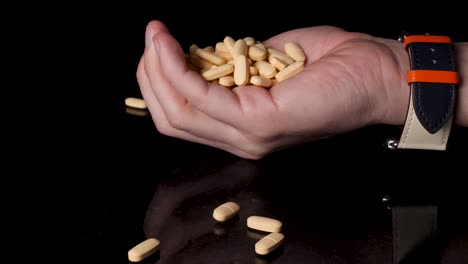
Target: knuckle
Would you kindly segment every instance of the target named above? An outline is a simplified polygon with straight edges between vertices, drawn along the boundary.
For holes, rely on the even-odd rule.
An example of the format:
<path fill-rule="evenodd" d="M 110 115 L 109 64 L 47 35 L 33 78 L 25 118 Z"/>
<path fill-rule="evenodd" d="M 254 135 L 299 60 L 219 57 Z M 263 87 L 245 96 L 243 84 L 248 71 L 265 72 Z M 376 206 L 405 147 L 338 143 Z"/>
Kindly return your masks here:
<path fill-rule="evenodd" d="M 168 122 L 170 126 L 176 129 L 180 130 L 184 130 L 186 127 L 187 126 L 185 122 L 186 119 L 184 118 L 183 114 L 172 114 L 168 116 Z"/>
<path fill-rule="evenodd" d="M 161 134 L 167 136 L 173 136 L 174 134 L 174 129 L 167 123 L 164 124 L 158 123 L 157 122 L 156 127 L 157 131 Z"/>

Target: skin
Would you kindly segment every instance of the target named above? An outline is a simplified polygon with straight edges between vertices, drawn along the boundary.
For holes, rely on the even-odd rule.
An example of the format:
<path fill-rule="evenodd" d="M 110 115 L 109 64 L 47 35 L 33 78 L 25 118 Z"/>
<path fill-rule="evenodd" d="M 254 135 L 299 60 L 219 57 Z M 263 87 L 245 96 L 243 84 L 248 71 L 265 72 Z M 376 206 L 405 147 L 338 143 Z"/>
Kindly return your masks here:
<path fill-rule="evenodd" d="M 395 40 L 379 38 L 366 34 L 346 31 L 332 26 L 320 26 L 291 30 L 273 37 L 264 42 L 266 46 L 282 50 L 286 42 L 293 41 L 303 48 L 307 58 L 304 71 L 276 85 L 269 90 L 254 86 L 244 86 L 231 89 L 205 81 L 199 74 L 189 69 L 184 58 L 183 49 L 161 21 L 151 21 L 146 30 L 146 46 L 137 69 L 137 80 L 154 122 L 159 132 L 165 135 L 215 147 L 247 159 L 259 159 L 272 152 L 302 143 L 327 137 L 375 124 L 404 125 L 410 92 L 405 78 L 409 67 L 408 55 L 402 44 Z M 468 78 L 467 68 L 468 62 L 468 43 L 457 43 L 455 47 L 460 75 L 462 82 L 458 89 L 458 104 L 455 116 L 456 124 L 468 127 L 468 89 L 462 81 Z"/>

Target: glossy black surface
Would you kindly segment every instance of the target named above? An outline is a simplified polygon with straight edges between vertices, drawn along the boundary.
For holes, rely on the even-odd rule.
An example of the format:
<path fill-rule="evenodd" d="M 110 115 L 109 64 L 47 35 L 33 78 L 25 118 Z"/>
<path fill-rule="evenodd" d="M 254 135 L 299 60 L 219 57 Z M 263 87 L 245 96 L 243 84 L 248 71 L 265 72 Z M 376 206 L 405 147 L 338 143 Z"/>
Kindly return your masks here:
<path fill-rule="evenodd" d="M 275 153 L 259 161 L 244 160 L 212 148 L 163 136 L 158 133 L 148 113 L 135 113 L 125 107 L 124 99 L 129 96 L 140 96 L 135 76 L 136 66 L 143 50 L 145 25 L 152 19 L 162 19 L 185 48 L 192 43 L 211 44 L 227 35 L 252 36 L 263 39 L 286 30 L 304 26 L 330 24 L 387 37 L 397 36 L 399 31 L 411 21 L 408 16 L 397 20 L 391 25 L 386 23 L 395 16 L 369 13 L 358 8 L 346 15 L 336 15 L 331 5 L 321 11 L 299 10 L 286 16 L 284 20 L 266 20 L 270 13 L 264 13 L 253 26 L 228 20 L 222 29 L 205 26 L 216 24 L 211 17 L 202 15 L 184 16 L 176 4 L 164 8 L 155 3 L 131 9 L 124 5 L 102 10 L 89 7 L 77 18 L 64 15 L 62 21 L 69 21 L 69 31 L 61 31 L 62 41 L 55 43 L 63 55 L 54 76 L 65 79 L 54 93 L 62 100 L 56 100 L 58 105 L 44 105 L 46 113 L 40 127 L 55 127 L 51 133 L 33 134 L 42 145 L 27 154 L 45 160 L 33 169 L 44 171 L 45 176 L 35 180 L 46 186 L 52 176 L 50 192 L 41 191 L 42 195 L 52 195 L 41 206 L 52 205 L 53 218 L 43 211 L 38 215 L 59 232 L 58 238 L 66 239 L 63 262 L 77 261 L 81 263 L 128 263 L 126 251 L 147 237 L 155 236 L 161 240 L 161 252 L 145 263 L 391 263 L 391 215 L 381 201 L 385 194 L 392 193 L 394 201 L 405 203 L 436 203 L 441 205 L 441 255 L 444 263 L 468 263 L 468 219 L 466 207 L 466 165 L 462 160 L 468 155 L 468 129 L 454 128 L 449 150 L 445 152 L 391 151 L 384 148 L 384 140 L 392 136 L 398 137 L 401 128 L 383 126 L 371 127 L 329 139 L 302 145 Z M 259 235 L 246 229 L 245 219 L 252 214 L 271 216 L 284 222 L 285 245 L 266 259 L 256 255 L 253 247 Z M 241 206 L 240 216 L 226 225 L 216 224 L 211 215 L 216 206 L 230 200 L 239 202 Z M 431 23 L 437 27 L 456 25 L 445 20 L 445 24 Z M 420 28 L 425 24 L 416 18 L 412 25 Z M 460 37 L 462 32 L 450 27 Z M 45 237 L 34 237 L 40 242 Z"/>

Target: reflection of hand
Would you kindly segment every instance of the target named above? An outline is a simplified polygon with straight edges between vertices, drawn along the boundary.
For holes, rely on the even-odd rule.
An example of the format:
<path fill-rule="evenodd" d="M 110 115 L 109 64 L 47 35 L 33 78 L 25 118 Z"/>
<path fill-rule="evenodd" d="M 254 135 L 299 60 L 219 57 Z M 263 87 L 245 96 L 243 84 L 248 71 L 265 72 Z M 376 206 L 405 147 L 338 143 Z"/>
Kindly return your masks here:
<path fill-rule="evenodd" d="M 295 76 L 276 85 L 269 90 L 255 86 L 239 87 L 232 90 L 207 82 L 198 74 L 189 70 L 185 62 L 182 48 L 161 22 L 155 21 L 148 25 L 146 36 L 146 48 L 139 65 L 137 72 L 140 87 L 158 130 L 164 134 L 208 145 L 228 151 L 242 157 L 256 159 L 275 150 L 310 140 L 326 137 L 375 123 L 402 124 L 405 118 L 408 100 L 408 86 L 405 81 L 406 72 L 409 68 L 407 56 L 402 44 L 394 40 L 377 38 L 366 34 L 347 32 L 335 27 L 323 26 L 292 30 L 273 37 L 265 42 L 267 46 L 282 50 L 285 42 L 290 41 L 296 42 L 303 48 L 307 58 L 305 69 Z"/>
<path fill-rule="evenodd" d="M 241 160 L 226 167 L 218 172 L 194 178 L 162 181 L 159 185 L 146 213 L 144 228 L 146 237 L 155 237 L 161 241 L 160 258 L 159 263 L 167 263 L 171 261 L 175 263 L 199 263 L 193 259 L 203 259 L 200 263 L 220 263 L 234 263 L 234 260 L 249 259 L 247 263 L 255 259 L 254 246 L 256 240 L 247 236 L 246 218 L 253 214 L 268 214 L 265 206 L 253 191 L 249 190 L 250 183 L 259 175 L 255 164 L 245 160 Z M 216 223 L 212 216 L 213 211 L 217 206 L 228 201 L 238 202 L 241 207 L 239 217 L 224 224 Z M 189 256 L 193 260 L 184 262 Z"/>

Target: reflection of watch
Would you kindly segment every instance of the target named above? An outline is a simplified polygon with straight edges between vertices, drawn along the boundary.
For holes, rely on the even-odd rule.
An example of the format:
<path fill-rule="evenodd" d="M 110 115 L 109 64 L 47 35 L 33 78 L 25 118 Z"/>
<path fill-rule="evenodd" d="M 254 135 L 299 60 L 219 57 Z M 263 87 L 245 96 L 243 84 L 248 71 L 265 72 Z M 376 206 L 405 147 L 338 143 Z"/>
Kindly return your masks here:
<path fill-rule="evenodd" d="M 425 34 L 421 35 L 409 35 L 405 34 L 399 39 L 404 42 L 405 47 L 409 55 L 410 63 L 410 70 L 408 73 L 408 82 L 411 86 L 409 107 L 405 124 L 402 134 L 399 141 L 390 140 L 387 145 L 389 148 L 410 149 L 445 150 L 451 129 L 455 104 L 456 86 L 458 83 L 458 78 L 455 63 L 453 46 L 450 37 Z"/>
<path fill-rule="evenodd" d="M 438 247 L 438 207 L 437 203 L 431 203 L 419 201 L 401 201 L 406 199 L 396 199 L 387 195 L 382 199 L 387 208 L 391 210 L 392 226 L 392 246 L 393 264 L 412 263 L 437 263 Z"/>

